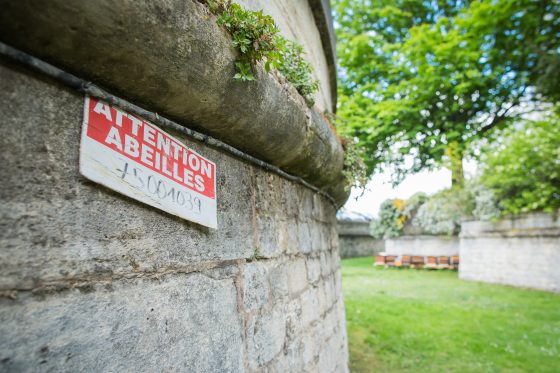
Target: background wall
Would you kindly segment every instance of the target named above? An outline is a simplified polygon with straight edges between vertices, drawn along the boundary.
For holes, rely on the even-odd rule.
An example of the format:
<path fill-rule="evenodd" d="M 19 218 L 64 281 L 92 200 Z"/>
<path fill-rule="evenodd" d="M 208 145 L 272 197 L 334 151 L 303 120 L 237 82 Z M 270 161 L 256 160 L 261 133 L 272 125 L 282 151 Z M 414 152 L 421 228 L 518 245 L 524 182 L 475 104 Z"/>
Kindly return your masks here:
<path fill-rule="evenodd" d="M 83 97 L 41 76 L 35 75 L 3 60 L 0 66 L 0 151 L 2 155 L 0 202 L 0 371 L 264 371 L 346 371 L 347 353 L 334 205 L 305 188 L 202 145 L 185 140 L 186 144 L 218 164 L 218 231 L 201 227 L 131 200 L 84 179 L 78 172 L 79 135 L 82 121 Z"/>
<path fill-rule="evenodd" d="M 440 236 L 418 235 L 412 236 L 402 236 L 385 240 L 385 253 L 392 255 L 406 255 L 429 256 L 450 256 L 459 255 L 459 238 L 456 236 Z"/>
<path fill-rule="evenodd" d="M 557 217 L 547 214 L 531 214 L 493 223 L 479 221 L 463 222 L 460 237 L 460 251 L 461 263 L 459 269 L 459 275 L 460 279 L 480 281 L 560 292 L 560 222 Z"/>
<path fill-rule="evenodd" d="M 370 221 L 360 221 L 338 220 L 337 227 L 339 238 L 340 253 L 342 258 L 373 256 L 378 253 L 384 251 L 384 240 L 378 240 L 371 236 Z"/>

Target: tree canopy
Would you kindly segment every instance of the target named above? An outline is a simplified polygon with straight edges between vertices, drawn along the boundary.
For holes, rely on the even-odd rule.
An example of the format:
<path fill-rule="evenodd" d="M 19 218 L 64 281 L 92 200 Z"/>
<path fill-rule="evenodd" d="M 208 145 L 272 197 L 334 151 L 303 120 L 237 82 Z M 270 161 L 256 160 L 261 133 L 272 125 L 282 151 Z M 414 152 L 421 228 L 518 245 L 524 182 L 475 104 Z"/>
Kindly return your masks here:
<path fill-rule="evenodd" d="M 503 127 L 540 100 L 556 100 L 560 95 L 559 73 L 560 69 L 560 6 L 557 0 L 425 0 L 336 0 L 334 4 L 340 73 L 338 117 L 342 131 L 358 139 L 367 150 L 366 162 L 371 172 L 379 171 L 391 163 L 397 181 L 406 175 L 447 162 L 453 172 L 454 182 L 462 184 L 462 159 L 472 141 L 491 136 L 495 127 Z"/>

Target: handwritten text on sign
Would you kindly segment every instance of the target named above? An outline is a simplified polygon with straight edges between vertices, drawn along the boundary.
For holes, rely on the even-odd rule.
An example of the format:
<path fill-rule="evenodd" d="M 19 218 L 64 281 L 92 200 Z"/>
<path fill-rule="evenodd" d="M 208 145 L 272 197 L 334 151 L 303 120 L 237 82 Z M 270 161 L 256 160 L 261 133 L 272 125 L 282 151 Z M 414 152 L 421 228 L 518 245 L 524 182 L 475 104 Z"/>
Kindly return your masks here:
<path fill-rule="evenodd" d="M 216 165 L 152 124 L 101 101 L 86 96 L 85 103 L 80 155 L 80 172 L 86 177 L 132 198 L 170 213 L 212 228 L 217 228 L 216 193 Z"/>

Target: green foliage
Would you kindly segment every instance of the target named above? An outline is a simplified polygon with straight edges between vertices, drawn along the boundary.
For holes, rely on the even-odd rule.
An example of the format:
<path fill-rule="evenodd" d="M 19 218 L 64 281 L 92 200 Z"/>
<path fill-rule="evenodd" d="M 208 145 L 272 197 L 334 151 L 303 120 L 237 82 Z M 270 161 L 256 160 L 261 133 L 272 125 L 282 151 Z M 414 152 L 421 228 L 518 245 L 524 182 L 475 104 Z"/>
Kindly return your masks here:
<path fill-rule="evenodd" d="M 387 199 L 380 205 L 379 218 L 372 221 L 372 235 L 378 239 L 396 237 L 402 235 L 405 227 L 408 224 L 414 219 L 420 207 L 428 200 L 428 196 L 422 192 L 418 192 L 405 201 L 400 199 Z"/>
<path fill-rule="evenodd" d="M 451 235 L 459 233 L 461 220 L 466 217 L 470 216 L 475 208 L 474 196 L 465 188 L 450 188 L 437 193 L 429 197 L 423 193 L 417 193 L 407 200 L 391 199 L 384 201 L 380 207 L 379 218 L 374 220 L 372 224 L 372 234 L 377 238 L 390 238 L 402 235 L 406 224 L 421 228 L 421 233 L 443 235 Z"/>
<path fill-rule="evenodd" d="M 261 10 L 257 12 L 244 9 L 242 6 L 229 0 L 210 0 L 207 2 L 211 12 L 217 16 L 217 23 L 227 29 L 232 36 L 232 43 L 241 53 L 243 63 L 248 64 L 253 64 L 258 61 L 268 58 L 272 61 L 276 60 L 275 55 L 278 53 L 274 41 L 275 36 L 280 32 L 271 16 L 264 15 Z M 266 66 L 268 67 L 274 62 L 271 62 Z"/>
<path fill-rule="evenodd" d="M 318 89 L 318 82 L 312 78 L 312 74 L 313 70 L 310 64 L 303 57 L 305 53 L 302 45 L 286 39 L 278 35 L 275 39 L 280 55 L 278 59 L 277 69 L 296 89 L 305 99 L 309 106 L 314 105 L 314 94 Z"/>
<path fill-rule="evenodd" d="M 401 180 L 405 175 L 442 164 L 448 159 L 449 147 L 453 147 L 453 154 L 460 160 L 469 150 L 469 144 L 478 139 L 491 137 L 494 128 L 506 127 L 526 106 L 527 101 L 539 99 L 530 86 L 540 83 L 545 73 L 558 81 L 558 56 L 560 45 L 560 7 L 556 1 L 516 0 L 442 1 L 398 0 L 335 0 L 340 75 L 338 115 L 345 119 L 346 132 L 356 138 L 369 150 L 366 159 L 370 172 L 380 172 L 388 163 L 396 169 L 395 181 Z M 549 99 L 559 90 L 560 84 L 548 84 Z M 406 161 L 411 158 L 415 159 L 411 165 Z"/>
<path fill-rule="evenodd" d="M 444 235 L 454 235 L 460 233 L 461 221 L 464 219 L 471 216 L 472 212 L 475 208 L 475 202 L 471 193 L 466 188 L 451 188 L 439 192 L 431 196 L 419 209 L 412 223 L 413 224 L 421 227 L 422 231 L 429 234 Z"/>
<path fill-rule="evenodd" d="M 429 199 L 428 195 L 422 192 L 417 192 L 405 201 L 405 213 L 408 219 L 409 220 L 413 219 L 417 213 L 420 207 Z"/>
<path fill-rule="evenodd" d="M 521 128 L 508 131 L 504 140 L 486 149 L 485 166 L 481 179 L 482 183 L 492 190 L 504 214 L 517 214 L 540 210 L 552 212 L 560 208 L 560 118 L 555 116 L 542 121 L 522 123 Z"/>
<path fill-rule="evenodd" d="M 254 11 L 248 10 L 230 0 L 207 0 L 210 11 L 217 16 L 217 23 L 226 28 L 232 36 L 234 46 L 239 50 L 241 57 L 235 64 L 237 72 L 234 76 L 234 80 L 245 81 L 255 80 L 252 68 L 256 63 L 262 61 L 267 72 L 273 68 L 279 71 L 296 89 L 304 98 L 309 106 L 314 106 L 313 94 L 318 90 L 318 82 L 312 78 L 312 66 L 305 60 L 303 47 L 297 43 L 286 39 L 279 34 L 279 30 L 272 18 L 261 11 Z"/>
<path fill-rule="evenodd" d="M 251 66 L 249 63 L 237 62 L 235 64 L 238 72 L 234 75 L 234 79 L 236 80 L 243 81 L 252 81 L 254 80 L 254 76 L 251 71 Z"/>
<path fill-rule="evenodd" d="M 459 280 L 456 271 L 432 271 L 377 269 L 372 268 L 373 258 L 342 259 L 342 290 L 344 294 L 351 371 L 355 373 L 378 372 L 405 373 L 420 372 L 558 372 L 560 344 L 558 328 L 560 324 L 560 296 L 551 293 L 476 282 Z"/>
<path fill-rule="evenodd" d="M 462 219 L 473 218 L 480 220 L 493 220 L 500 217 L 501 213 L 493 191 L 476 180 L 471 180 L 463 187 L 452 187 L 429 196 L 421 192 L 415 194 L 407 200 L 394 199 L 384 201 L 380 208 L 379 219 L 374 220 L 372 224 L 372 234 L 377 238 L 387 238 L 399 236 L 407 232 L 407 226 L 411 228 L 412 234 L 457 235 L 460 231 Z"/>
<path fill-rule="evenodd" d="M 407 219 L 405 208 L 405 202 L 400 199 L 387 199 L 381 204 L 379 212 L 379 218 L 372 221 L 372 234 L 374 237 L 379 239 L 397 237 L 401 235 Z"/>
<path fill-rule="evenodd" d="M 474 208 L 471 215 L 477 220 L 481 220 L 485 221 L 496 220 L 500 217 L 502 213 L 498 205 L 495 194 L 492 190 L 481 184 L 479 180 L 469 182 L 469 189 L 474 199 Z"/>
<path fill-rule="evenodd" d="M 342 137 L 342 143 L 344 150 L 344 157 L 343 174 L 346 179 L 345 189 L 348 191 L 353 187 L 360 188 L 364 188 L 366 185 L 368 180 L 367 175 L 367 169 L 365 164 L 363 161 L 363 155 L 364 149 L 353 139 L 346 137 Z"/>
<path fill-rule="evenodd" d="M 340 119 L 331 113 L 324 113 L 323 116 L 326 121 L 338 135 L 341 144 L 344 150 L 344 155 L 343 174 L 346 180 L 345 186 L 345 190 L 348 191 L 352 188 L 365 188 L 368 180 L 367 171 L 367 166 L 363 160 L 365 150 L 356 139 L 339 132 L 340 124 Z"/>

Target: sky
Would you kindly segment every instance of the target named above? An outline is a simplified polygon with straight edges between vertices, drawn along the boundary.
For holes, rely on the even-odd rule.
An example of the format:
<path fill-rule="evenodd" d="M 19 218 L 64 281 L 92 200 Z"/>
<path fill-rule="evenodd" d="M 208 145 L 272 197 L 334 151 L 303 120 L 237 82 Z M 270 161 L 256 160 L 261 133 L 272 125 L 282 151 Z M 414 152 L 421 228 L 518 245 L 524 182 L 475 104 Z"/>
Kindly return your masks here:
<path fill-rule="evenodd" d="M 426 171 L 406 177 L 403 182 L 394 189 L 390 182 L 390 170 L 372 177 L 364 190 L 354 188 L 349 199 L 344 206 L 344 209 L 355 212 L 374 217 L 378 216 L 379 207 L 383 200 L 397 198 L 406 199 L 419 191 L 431 194 L 451 186 L 451 172 L 444 168 L 432 171 Z M 468 161 L 463 163 L 466 175 L 474 175 L 476 172 L 476 163 L 472 161 Z"/>

